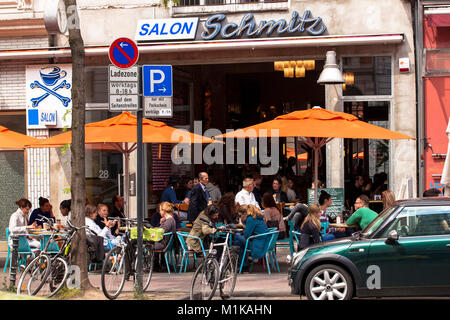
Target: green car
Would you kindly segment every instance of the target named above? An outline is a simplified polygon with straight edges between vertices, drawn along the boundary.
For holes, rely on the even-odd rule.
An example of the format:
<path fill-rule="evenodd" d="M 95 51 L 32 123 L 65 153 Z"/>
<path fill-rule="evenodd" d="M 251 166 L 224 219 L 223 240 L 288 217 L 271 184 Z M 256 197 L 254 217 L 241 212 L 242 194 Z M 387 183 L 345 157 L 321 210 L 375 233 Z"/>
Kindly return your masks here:
<path fill-rule="evenodd" d="M 354 297 L 375 297 L 450 296 L 450 198 L 425 198 L 399 201 L 381 213 L 363 230 L 354 234 L 350 237 L 313 245 L 287 257 L 289 266 L 288 279 L 292 294 L 305 295 L 310 299 L 318 300 L 335 299 L 350 299 Z"/>

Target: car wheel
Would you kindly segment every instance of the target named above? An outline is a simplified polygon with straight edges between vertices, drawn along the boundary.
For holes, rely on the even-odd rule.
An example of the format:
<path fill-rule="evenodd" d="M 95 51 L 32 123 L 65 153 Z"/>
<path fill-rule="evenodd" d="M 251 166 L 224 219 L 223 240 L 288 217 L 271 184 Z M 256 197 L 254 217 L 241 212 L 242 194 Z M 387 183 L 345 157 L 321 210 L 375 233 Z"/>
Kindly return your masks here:
<path fill-rule="evenodd" d="M 305 284 L 305 292 L 309 300 L 347 300 L 352 298 L 353 294 L 353 282 L 351 277 L 347 271 L 340 267 L 332 264 L 328 264 L 326 265 L 322 265 L 315 268 L 308 274 Z"/>

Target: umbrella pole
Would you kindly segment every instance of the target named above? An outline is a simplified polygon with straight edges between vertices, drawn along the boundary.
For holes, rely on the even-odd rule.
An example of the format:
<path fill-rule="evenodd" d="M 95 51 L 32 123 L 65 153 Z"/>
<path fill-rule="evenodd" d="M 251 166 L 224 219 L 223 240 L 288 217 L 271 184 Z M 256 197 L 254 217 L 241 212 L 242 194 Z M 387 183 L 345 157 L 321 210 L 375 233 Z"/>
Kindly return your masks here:
<path fill-rule="evenodd" d="M 129 157 L 130 155 L 128 147 L 128 143 L 126 143 L 126 149 L 124 153 L 125 160 L 124 169 L 124 196 L 125 202 L 124 209 L 124 213 L 126 217 L 129 217 L 129 193 L 130 189 L 129 182 Z"/>
<path fill-rule="evenodd" d="M 317 204 L 318 188 L 318 155 L 320 146 L 318 146 L 317 139 L 318 138 L 315 138 L 314 153 L 314 203 Z"/>

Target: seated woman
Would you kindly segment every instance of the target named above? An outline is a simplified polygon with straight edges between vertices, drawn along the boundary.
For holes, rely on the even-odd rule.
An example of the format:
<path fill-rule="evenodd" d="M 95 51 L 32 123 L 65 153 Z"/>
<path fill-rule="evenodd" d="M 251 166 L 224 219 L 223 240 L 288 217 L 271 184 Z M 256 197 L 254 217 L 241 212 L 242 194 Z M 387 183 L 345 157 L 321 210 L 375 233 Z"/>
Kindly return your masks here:
<path fill-rule="evenodd" d="M 212 222 L 215 222 L 218 218 L 218 209 L 216 205 L 209 205 L 202 211 L 196 219 L 193 224 L 192 229 L 189 234 L 189 235 L 198 237 L 203 240 L 207 235 L 214 234 L 215 229 L 210 227 L 207 223 L 201 220 L 202 219 Z M 197 253 L 201 253 L 202 249 L 201 244 L 198 239 L 188 237 L 186 239 L 186 243 L 189 249 Z"/>
<path fill-rule="evenodd" d="M 99 236 L 104 238 L 103 243 L 105 251 L 111 250 L 115 246 L 120 243 L 121 236 L 114 237 L 111 233 L 111 229 L 116 223 L 117 221 L 107 220 L 103 229 L 100 228 L 94 221 L 98 213 L 97 211 L 97 207 L 88 203 L 85 210 L 85 224 Z M 90 230 L 86 229 L 86 236 L 94 235 Z"/>
<path fill-rule="evenodd" d="M 66 217 L 66 221 L 65 226 L 68 227 L 68 225 L 67 221 L 70 221 L 71 217 L 71 201 L 70 199 L 68 200 L 63 200 L 60 204 L 60 212 L 63 217 Z M 64 226 L 61 227 L 64 228 Z"/>
<path fill-rule="evenodd" d="M 150 223 L 153 227 L 160 227 L 162 217 L 160 213 L 160 207 L 156 212 L 152 214 L 151 218 Z M 178 214 L 173 213 L 173 217 L 175 221 L 176 225 L 176 229 L 180 229 L 181 227 L 181 223 L 177 215 Z"/>
<path fill-rule="evenodd" d="M 174 217 L 173 218 L 174 212 L 174 208 L 172 204 L 168 202 L 162 202 L 159 206 L 159 212 L 161 217 L 160 222 L 160 226 L 164 231 L 164 233 L 170 233 L 175 234 L 176 230 L 176 223 Z M 170 240 L 170 235 L 165 235 L 163 239 L 159 241 L 154 244 L 154 250 L 165 250 Z M 155 258 L 155 267 L 154 265 L 156 271 L 161 271 L 163 264 L 163 254 L 158 252 Z"/>
<path fill-rule="evenodd" d="M 238 222 L 237 208 L 235 202 L 235 195 L 231 192 L 224 194 L 219 201 L 217 205 L 219 212 L 219 214 L 218 219 L 219 223 L 228 224 L 234 224 Z"/>
<path fill-rule="evenodd" d="M 160 228 L 164 229 L 164 233 L 172 232 L 172 233 L 176 232 L 176 223 L 173 217 L 174 211 L 173 205 L 168 202 L 164 202 L 159 205 L 159 209 L 161 217 L 160 224 Z M 169 242 L 170 236 L 165 236 L 161 241 L 156 242 L 154 248 L 157 250 L 164 250 Z"/>
<path fill-rule="evenodd" d="M 251 236 L 265 233 L 269 232 L 262 213 L 256 206 L 252 205 L 248 205 L 247 210 L 247 215 L 244 222 L 245 223 L 244 236 L 246 240 Z M 264 258 L 265 251 L 271 238 L 270 236 L 266 236 L 260 237 L 254 239 L 249 242 L 248 249 L 250 249 L 250 254 L 253 260 Z M 240 261 L 242 258 L 244 248 L 241 248 Z M 248 261 L 244 259 L 244 267 L 248 266 Z"/>
<path fill-rule="evenodd" d="M 278 239 L 284 239 L 285 237 L 286 227 L 284 221 L 280 212 L 278 209 L 272 194 L 267 192 L 268 193 L 264 193 L 263 198 L 262 204 L 264 209 L 264 219 L 268 227 L 275 227 L 279 230 L 279 234 Z"/>
<path fill-rule="evenodd" d="M 16 201 L 18 208 L 11 216 L 9 222 L 9 234 L 8 245 L 12 248 L 12 240 L 11 236 L 24 235 L 28 234 L 28 230 L 36 227 L 38 221 L 35 221 L 29 225 L 27 224 L 28 216 L 30 210 L 32 206 L 31 202 L 24 198 Z M 31 248 L 40 248 L 40 241 L 36 239 L 31 238 L 27 238 L 29 244 Z"/>
<path fill-rule="evenodd" d="M 321 226 L 320 218 L 322 213 L 321 212 L 320 207 L 314 204 L 309 207 L 307 216 L 301 226 L 301 235 L 299 247 L 300 249 L 304 249 L 312 244 L 320 242 L 321 240 L 320 232 Z"/>
<path fill-rule="evenodd" d="M 55 221 L 55 217 L 52 210 L 52 205 L 50 204 L 48 199 L 41 197 L 39 197 L 39 208 L 34 209 L 30 216 L 28 224 L 30 225 L 34 223 L 35 221 L 37 222 L 37 226 L 42 227 L 44 222 L 36 220 L 36 219 L 40 218 L 40 215 L 47 217 L 48 219 L 52 219 L 54 223 Z"/>

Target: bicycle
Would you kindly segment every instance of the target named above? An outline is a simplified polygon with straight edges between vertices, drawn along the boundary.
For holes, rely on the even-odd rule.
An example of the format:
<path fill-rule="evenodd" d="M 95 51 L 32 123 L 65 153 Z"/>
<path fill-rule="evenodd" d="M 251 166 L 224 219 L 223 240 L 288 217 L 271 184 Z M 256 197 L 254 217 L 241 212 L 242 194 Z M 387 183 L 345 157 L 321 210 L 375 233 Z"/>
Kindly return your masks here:
<path fill-rule="evenodd" d="M 137 255 L 136 240 L 131 239 L 130 231 L 133 225 L 137 225 L 137 220 L 128 218 L 107 218 L 112 220 L 125 222 L 125 232 L 120 243 L 109 251 L 104 260 L 101 275 L 101 284 L 104 295 L 111 300 L 116 299 L 120 294 L 126 281 L 133 276 L 133 280 L 136 284 L 137 268 Z M 143 254 L 143 291 L 145 292 L 149 286 L 153 271 L 154 255 L 154 242 L 144 241 Z"/>
<path fill-rule="evenodd" d="M 233 294 L 237 278 L 237 270 L 239 255 L 239 246 L 229 246 L 230 239 L 230 235 L 238 232 L 242 232 L 242 229 L 235 228 L 229 225 L 217 228 L 211 241 L 209 250 L 204 260 L 198 267 L 195 272 L 191 282 L 190 295 L 190 300 L 211 300 L 219 285 L 220 297 L 224 300 L 230 298 Z M 218 243 L 216 235 L 219 232 L 226 233 L 225 241 Z M 220 256 L 220 262 L 218 262 L 218 251 L 213 247 L 223 247 Z M 214 224 L 207 220 L 200 218 L 203 221 L 207 223 L 210 227 L 214 228 Z"/>
<path fill-rule="evenodd" d="M 90 229 L 87 226 L 75 227 L 68 220 L 68 230 L 63 231 L 62 243 L 61 247 L 57 253 L 52 253 L 48 252 L 49 245 L 55 242 L 57 234 L 61 234 L 60 230 L 54 227 L 53 221 L 41 215 L 37 220 L 48 223 L 52 233 L 44 248 L 37 257 L 32 260 L 22 273 L 17 286 L 17 294 L 27 294 L 33 296 L 40 296 L 49 298 L 55 295 L 64 285 L 69 275 L 69 268 L 70 262 L 69 249 L 73 238 L 78 231 L 82 229 Z M 48 289 L 46 285 L 48 283 Z"/>

